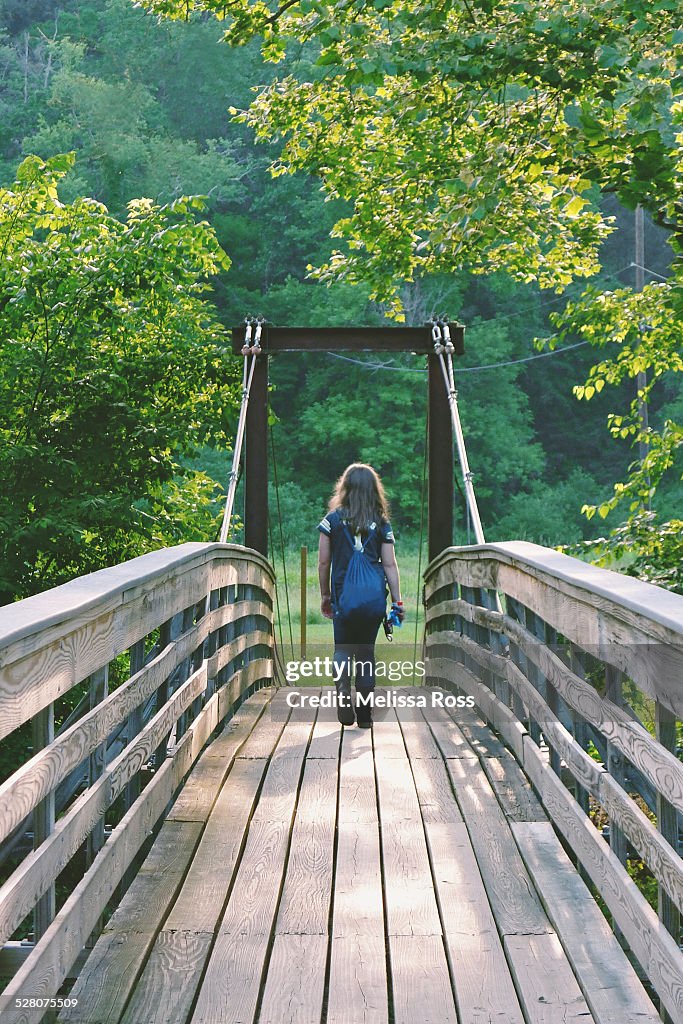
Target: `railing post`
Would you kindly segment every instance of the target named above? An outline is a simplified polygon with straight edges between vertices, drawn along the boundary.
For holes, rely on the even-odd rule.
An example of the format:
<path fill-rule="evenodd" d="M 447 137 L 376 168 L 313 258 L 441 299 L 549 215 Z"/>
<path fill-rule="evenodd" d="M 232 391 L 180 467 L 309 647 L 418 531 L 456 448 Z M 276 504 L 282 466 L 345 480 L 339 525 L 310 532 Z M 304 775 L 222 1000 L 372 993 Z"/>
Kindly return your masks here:
<path fill-rule="evenodd" d="M 194 722 L 197 717 L 201 712 L 202 708 L 211 695 L 208 691 L 208 679 L 207 681 L 207 687 L 202 694 L 196 697 L 190 706 L 189 711 L 190 721 Z M 202 601 L 198 602 L 194 609 L 193 623 L 198 623 L 209 614 L 210 607 L 211 595 L 207 595 Z M 193 651 L 190 659 L 191 673 L 197 671 L 201 666 L 205 656 L 205 641 Z"/>
<path fill-rule="evenodd" d="M 160 625 L 159 647 L 162 651 L 178 637 L 183 613 L 179 613 Z M 168 702 L 171 692 L 173 674 L 167 677 L 157 689 L 155 695 L 154 714 L 158 711 Z M 159 769 L 166 758 L 170 733 L 168 733 L 154 753 L 153 762 L 155 768 Z"/>
<path fill-rule="evenodd" d="M 33 848 L 35 851 L 53 831 L 55 823 L 55 792 L 53 789 L 33 810 Z M 54 740 L 54 704 L 50 703 L 32 718 L 32 738 L 34 755 Z M 36 944 L 45 932 L 55 916 L 55 887 L 53 883 L 35 905 L 33 913 L 33 929 L 34 941 Z"/>
<path fill-rule="evenodd" d="M 575 710 L 571 710 L 572 731 L 576 741 L 585 751 L 588 744 L 588 739 L 584 721 Z M 570 650 L 570 668 L 582 679 L 586 678 L 584 658 L 575 645 L 571 643 Z M 589 813 L 590 807 L 589 792 L 575 780 L 575 790 L 577 802 L 587 816 Z M 615 760 L 615 769 L 618 764 Z"/>
<path fill-rule="evenodd" d="M 548 704 L 551 711 L 560 719 L 560 703 L 561 699 L 555 687 L 551 684 L 548 690 Z M 546 647 L 552 650 L 557 647 L 557 633 L 555 629 L 544 622 L 544 627 L 542 635 Z M 549 746 L 550 756 L 550 767 L 557 776 L 561 776 L 561 758 L 558 752 L 553 748 Z"/>
<path fill-rule="evenodd" d="M 307 624 L 306 620 L 307 616 L 307 546 L 301 546 L 301 576 L 300 599 L 300 659 L 306 658 L 306 645 L 307 641 L 306 628 Z"/>
<path fill-rule="evenodd" d="M 483 670 L 467 651 L 463 651 L 462 654 L 465 667 L 477 678 L 481 678 Z M 475 588 L 461 584 L 460 588 L 461 598 L 471 606 L 476 605 Z M 463 618 L 462 625 L 462 631 L 465 636 L 472 640 L 477 640 L 477 629 L 476 625 L 466 618 Z M 488 681 L 485 678 L 481 680 L 488 685 Z"/>
<path fill-rule="evenodd" d="M 104 666 L 89 677 L 89 706 L 91 710 L 97 707 L 104 699 L 108 692 L 108 666 Z M 104 771 L 106 754 L 106 740 L 96 748 L 89 757 L 88 776 L 88 786 L 91 787 Z M 86 862 L 88 867 L 104 844 L 104 819 L 102 816 L 88 837 L 86 851 Z"/>
<path fill-rule="evenodd" d="M 506 601 L 509 615 L 525 626 L 526 619 L 525 617 L 526 609 L 519 601 L 507 596 Z M 527 671 L 527 660 L 517 644 L 510 640 L 510 656 L 514 664 L 526 675 Z M 526 714 L 523 703 L 515 689 L 510 688 L 512 710 L 519 721 L 527 721 Z M 539 746 L 541 737 L 539 725 L 529 716 L 528 721 L 529 733 L 535 743 Z"/>
<path fill-rule="evenodd" d="M 231 595 L 236 588 L 226 586 L 219 589 L 219 607 L 225 607 L 235 599 Z M 226 624 L 219 628 L 216 644 L 216 649 L 225 646 L 229 638 L 229 625 Z M 216 690 L 221 686 L 227 677 L 227 667 L 223 667 L 217 675 L 214 686 Z"/>
<path fill-rule="evenodd" d="M 126 741 L 129 745 L 143 728 L 143 705 L 139 704 L 129 715 L 126 730 Z M 135 676 L 145 665 L 145 642 L 143 638 L 133 645 L 129 650 L 130 666 L 130 676 Z M 135 802 L 141 791 L 139 774 L 137 772 L 126 786 L 124 796 L 124 805 L 126 810 Z"/>
<path fill-rule="evenodd" d="M 144 724 L 144 704 L 138 704 L 129 715 L 126 726 L 126 744 L 129 745 L 142 729 Z M 145 642 L 144 638 L 132 645 L 129 651 L 129 676 L 133 676 L 143 669 L 146 661 Z M 126 785 L 123 796 L 124 807 L 126 812 L 138 798 L 141 791 L 141 783 L 140 774 L 136 772 Z M 124 894 L 132 882 L 136 874 L 136 865 L 131 865 L 124 874 L 119 887 L 119 899 Z"/>
<path fill-rule="evenodd" d="M 537 668 L 517 645 L 513 644 L 514 655 L 514 663 L 524 674 L 532 686 L 538 689 Z M 526 605 L 513 600 L 512 604 L 515 616 L 521 625 L 527 628 L 530 612 Z M 542 729 L 541 723 L 532 718 L 529 711 L 528 724 L 528 732 L 532 740 L 540 746 Z M 516 702 L 520 698 L 515 694 Z"/>
<path fill-rule="evenodd" d="M 678 816 L 675 808 L 658 790 L 657 795 L 657 822 L 659 830 L 675 851 L 679 853 Z M 659 742 L 668 750 L 675 755 L 677 751 L 676 716 L 658 701 L 655 701 L 655 714 L 656 736 Z M 680 942 L 681 918 L 679 909 L 659 884 L 658 889 L 658 913 L 661 921 L 677 942 Z"/>
<path fill-rule="evenodd" d="M 191 674 L 193 662 L 192 656 L 187 656 L 180 664 L 173 675 L 172 692 L 179 688 Z M 184 635 L 194 625 L 195 611 L 194 605 L 184 609 L 181 618 L 180 635 Z M 175 742 L 177 743 L 182 735 L 187 731 L 190 719 L 190 708 L 181 713 L 177 721 L 175 729 Z"/>
<path fill-rule="evenodd" d="M 457 581 L 453 581 L 450 585 L 450 598 L 453 600 L 465 599 L 460 585 Z M 453 629 L 455 632 L 464 633 L 464 617 L 458 613 L 453 616 Z M 462 661 L 461 650 L 459 647 L 454 650 L 459 660 Z"/>
<path fill-rule="evenodd" d="M 621 671 L 608 664 L 605 667 L 605 697 L 618 707 L 622 707 L 624 703 L 622 686 L 623 682 L 623 675 Z M 612 743 L 608 742 L 606 767 L 610 775 L 620 786 L 624 787 L 626 779 L 623 755 Z M 626 836 L 622 830 L 614 821 L 610 819 L 609 828 L 609 840 L 611 848 L 622 864 L 626 865 L 628 848 Z M 619 928 L 614 925 L 614 932 L 620 942 L 624 941 L 623 934 Z"/>
<path fill-rule="evenodd" d="M 537 614 L 527 608 L 527 626 L 538 640 L 539 646 L 543 646 L 547 649 L 556 644 L 557 639 L 556 632 Z M 534 665 L 533 668 L 534 676 L 532 680 L 544 697 L 551 712 L 560 718 L 560 698 L 553 684 L 548 680 L 540 669 Z M 557 750 L 548 741 L 545 736 L 549 754 L 549 761 L 551 769 L 556 775 L 561 776 L 561 759 Z"/>
<path fill-rule="evenodd" d="M 218 648 L 218 630 L 212 629 L 209 633 L 206 643 L 206 660 L 210 659 L 216 652 Z M 207 614 L 211 616 L 213 612 L 217 610 L 220 604 L 220 590 L 216 589 L 211 591 L 209 597 Z M 216 680 L 214 676 L 207 679 L 207 684 L 205 696 L 205 703 L 211 698 L 216 690 Z"/>
<path fill-rule="evenodd" d="M 500 633 L 493 629 L 484 627 L 480 627 L 479 631 L 481 638 L 488 646 L 492 653 L 504 656 L 504 645 Z M 491 688 L 497 697 L 505 704 L 509 704 L 509 685 L 505 677 L 491 672 Z M 495 591 L 490 591 L 483 588 L 479 588 L 474 591 L 478 601 L 482 607 L 491 610 L 497 610 L 496 596 Z"/>
<path fill-rule="evenodd" d="M 490 644 L 490 631 L 485 627 L 473 622 L 469 626 L 469 636 L 481 647 L 488 648 Z M 473 587 L 468 589 L 468 601 L 472 607 L 483 606 L 482 589 L 477 587 Z M 480 667 L 479 672 L 483 677 L 482 679 L 492 692 L 496 693 L 495 682 L 495 674 L 491 671 Z"/>
<path fill-rule="evenodd" d="M 89 677 L 89 703 L 90 709 L 96 708 L 104 699 L 108 692 L 108 664 Z M 97 854 L 104 844 L 104 834 L 105 820 L 104 815 L 99 819 L 89 835 L 86 844 L 86 868 L 90 866 Z M 88 769 L 88 788 L 92 787 L 95 782 L 104 772 L 106 761 L 106 739 L 90 754 Z M 102 929 L 103 918 L 101 915 L 86 943 L 87 947 L 93 945 Z"/>

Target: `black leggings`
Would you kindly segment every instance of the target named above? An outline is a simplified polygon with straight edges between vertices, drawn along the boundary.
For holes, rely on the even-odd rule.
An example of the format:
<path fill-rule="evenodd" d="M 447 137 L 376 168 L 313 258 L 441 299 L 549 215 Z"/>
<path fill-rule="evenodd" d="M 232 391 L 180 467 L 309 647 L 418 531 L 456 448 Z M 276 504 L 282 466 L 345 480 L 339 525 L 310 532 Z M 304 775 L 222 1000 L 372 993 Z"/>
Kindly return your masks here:
<path fill-rule="evenodd" d="M 352 659 L 355 658 L 355 684 L 357 692 L 368 693 L 374 690 L 375 682 L 375 642 L 382 619 L 352 618 L 344 618 L 336 616 L 333 620 L 335 680 L 338 689 L 350 690 L 352 670 Z M 344 667 L 341 671 L 337 666 Z"/>

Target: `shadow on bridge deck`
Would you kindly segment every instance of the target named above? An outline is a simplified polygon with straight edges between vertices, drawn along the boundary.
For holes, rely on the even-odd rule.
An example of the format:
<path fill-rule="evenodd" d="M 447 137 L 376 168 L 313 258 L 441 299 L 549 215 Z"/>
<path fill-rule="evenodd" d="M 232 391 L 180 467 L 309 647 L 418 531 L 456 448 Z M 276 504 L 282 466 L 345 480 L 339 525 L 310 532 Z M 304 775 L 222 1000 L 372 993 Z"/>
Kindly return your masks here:
<path fill-rule="evenodd" d="M 291 717 L 283 691 L 259 690 L 203 753 L 176 800 L 145 863 L 93 949 L 70 995 L 79 1003 L 58 1017 L 73 1024 L 398 1024 L 553 1024 L 576 1021 L 586 1024 L 652 1024 L 660 1019 L 602 914 L 564 850 L 514 757 L 471 712 L 457 712 L 457 722 L 444 710 L 376 710 L 374 730 L 343 729 L 328 717 Z"/>

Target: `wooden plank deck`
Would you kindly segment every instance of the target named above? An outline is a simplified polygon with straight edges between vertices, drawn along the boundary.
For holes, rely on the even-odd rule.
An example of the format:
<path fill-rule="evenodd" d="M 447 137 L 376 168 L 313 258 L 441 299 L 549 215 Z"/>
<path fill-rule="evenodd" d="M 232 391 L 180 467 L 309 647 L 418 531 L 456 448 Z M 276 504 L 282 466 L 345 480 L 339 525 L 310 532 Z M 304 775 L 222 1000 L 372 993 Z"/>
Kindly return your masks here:
<path fill-rule="evenodd" d="M 70 1024 L 542 1024 L 558 1022 L 656 1024 L 660 1018 L 566 853 L 514 757 L 474 715 L 456 720 L 445 710 L 430 708 L 424 715 L 376 709 L 374 729 L 341 728 L 327 713 L 289 712 L 282 689 L 266 705 L 263 691 L 253 697 L 201 756 L 174 805 L 146 861 L 95 946 L 70 994 L 79 1001 L 57 1018 Z"/>

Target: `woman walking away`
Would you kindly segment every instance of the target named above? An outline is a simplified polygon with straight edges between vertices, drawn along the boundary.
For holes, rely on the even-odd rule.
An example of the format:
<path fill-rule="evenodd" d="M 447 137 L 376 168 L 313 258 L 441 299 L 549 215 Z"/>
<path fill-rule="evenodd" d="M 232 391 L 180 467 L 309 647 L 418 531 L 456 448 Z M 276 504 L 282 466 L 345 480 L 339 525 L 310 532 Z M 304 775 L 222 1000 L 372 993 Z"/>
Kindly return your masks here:
<path fill-rule="evenodd" d="M 387 584 L 396 613 L 402 622 L 404 615 L 388 505 L 380 477 L 370 465 L 355 463 L 347 467 L 337 482 L 329 504 L 329 511 L 319 525 L 319 574 L 322 614 L 333 621 L 335 651 L 333 660 L 338 720 L 344 725 L 353 725 L 354 709 L 351 697 L 351 660 L 355 657 L 356 718 L 358 726 L 368 728 L 372 723 L 372 694 L 374 690 L 374 647 L 379 627 L 385 615 Z"/>

